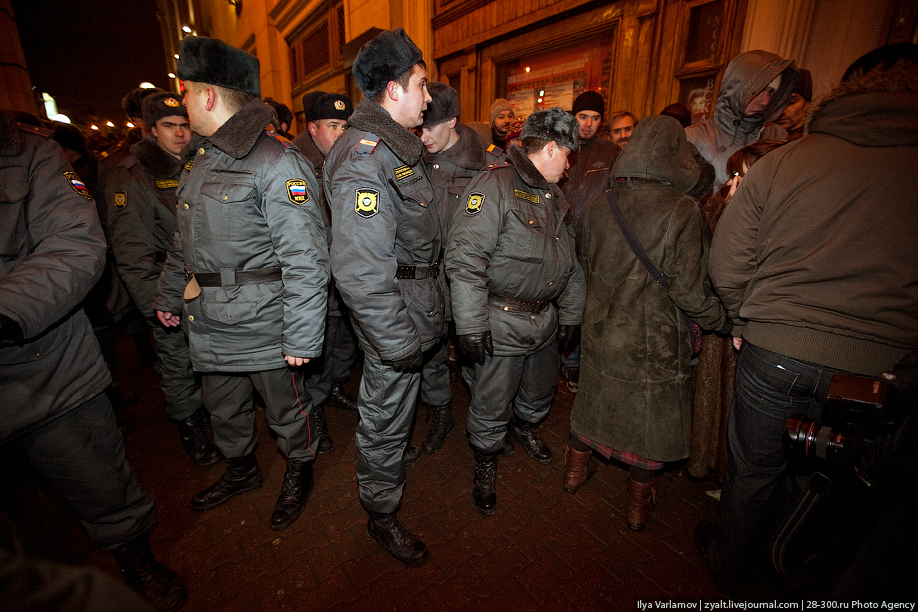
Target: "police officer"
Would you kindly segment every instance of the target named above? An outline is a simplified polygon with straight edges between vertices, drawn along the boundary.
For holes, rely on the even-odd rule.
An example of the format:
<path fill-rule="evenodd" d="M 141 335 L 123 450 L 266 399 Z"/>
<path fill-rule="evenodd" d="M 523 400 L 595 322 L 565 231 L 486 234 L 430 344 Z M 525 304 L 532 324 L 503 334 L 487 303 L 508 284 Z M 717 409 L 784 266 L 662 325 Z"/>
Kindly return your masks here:
<path fill-rule="evenodd" d="M 184 151 L 187 162 L 179 184 L 176 240 L 164 266 L 155 303 L 158 317 L 165 326 L 183 325 L 188 334 L 193 368 L 201 372 L 205 405 L 211 413 L 215 439 L 228 464 L 219 481 L 193 498 L 192 509 L 204 511 L 218 506 L 234 495 L 262 487 L 262 476 L 254 453 L 256 438 L 253 394 L 256 389 L 265 402 L 269 425 L 288 464 L 283 484 L 269 524 L 278 531 L 291 525 L 303 511 L 312 485 L 312 466 L 317 446 L 312 401 L 304 386 L 303 364 L 321 354 L 328 278 L 327 240 L 317 199 L 314 170 L 289 141 L 266 128 L 274 119 L 274 112 L 259 99 L 259 60 L 216 39 L 190 36 L 183 39 L 177 71 L 187 90 L 183 101 L 195 134 Z"/>
<path fill-rule="evenodd" d="M 496 506 L 495 480 L 498 456 L 508 432 L 534 460 L 547 465 L 552 455 L 535 430 L 547 414 L 554 395 L 559 358 L 556 336 L 563 346 L 581 323 L 585 294 L 584 274 L 576 258 L 573 232 L 566 222 L 570 207 L 556 184 L 568 167 L 567 156 L 577 148 L 577 121 L 559 107 L 534 113 L 527 119 L 522 132 L 523 146 L 508 149 L 506 163 L 492 164 L 473 179 L 462 196 L 466 206 L 454 216 L 446 252 L 446 269 L 450 280 L 453 315 L 460 348 L 475 364 L 467 429 L 476 461 L 473 496 L 476 507 L 485 515 L 493 514 Z"/>
<path fill-rule="evenodd" d="M 143 103 L 144 123 L 150 127 L 150 133 L 131 147 L 131 154 L 118 165 L 127 173 L 125 184 L 113 193 L 108 205 L 109 232 L 119 274 L 125 283 L 137 308 L 151 326 L 162 368 L 162 389 L 168 416 L 177 423 L 186 454 L 198 465 L 209 465 L 219 462 L 223 457 L 205 433 L 200 382 L 192 370 L 186 335 L 179 327 L 163 327 L 156 318 L 153 303 L 163 262 L 174 238 L 177 202 L 176 191 L 182 169 L 180 153 L 191 137 L 187 113 L 178 95 L 168 92 L 159 92 L 145 98 Z"/>
<path fill-rule="evenodd" d="M 441 242 L 437 205 L 421 157 L 424 145 L 409 129 L 422 125 L 422 113 L 430 99 L 422 53 L 401 28 L 383 32 L 363 46 L 353 63 L 353 74 L 364 96 L 349 119 L 351 127 L 332 147 L 325 168 L 325 187 L 333 218 L 332 267 L 339 291 L 348 307 L 365 357 L 358 401 L 360 419 L 357 431 L 357 477 L 361 502 L 369 513 L 368 534 L 394 558 L 410 567 L 424 564 L 429 550 L 396 517 L 404 488 L 405 470 L 403 459 L 415 411 L 424 352 L 436 347 L 445 338 L 444 299 L 439 276 Z"/>
<path fill-rule="evenodd" d="M 356 341 L 334 284 L 332 281 L 329 285 L 328 306 L 322 360 L 311 368 L 308 386 L 315 390 L 313 400 L 316 405 L 317 427 L 320 439 L 318 453 L 326 453 L 333 450 L 333 443 L 327 428 L 323 404 L 330 404 L 348 411 L 357 411 L 357 400 L 346 393 L 342 385 L 349 380 L 351 368 L 357 357 Z M 329 239 L 331 239 L 331 214 L 325 199 L 323 173 L 326 156 L 336 140 L 348 127 L 348 119 L 353 111 L 353 104 L 347 96 L 319 91 L 304 94 L 303 103 L 306 127 L 293 141 L 315 169 L 319 190 L 316 197 L 320 201 Z"/>
<path fill-rule="evenodd" d="M 148 533 L 157 518 L 155 504 L 145 492 L 125 456 L 123 439 L 115 423 L 112 407 L 104 392 L 112 380 L 85 313 L 76 307 L 101 274 L 106 262 L 106 243 L 90 194 L 46 129 L 14 125 L 7 115 L 0 111 L 0 193 L 5 221 L 0 225 L 0 393 L 0 446 L 6 451 L 28 458 L 30 465 L 56 487 L 80 519 L 93 545 L 113 552 L 126 582 L 161 610 L 177 610 L 187 598 L 181 580 L 155 560 L 149 548 Z"/>
<path fill-rule="evenodd" d="M 460 196 L 472 177 L 487 165 L 504 159 L 503 150 L 495 145 L 485 143 L 477 133 L 457 120 L 461 111 L 457 92 L 451 86 L 438 82 L 430 82 L 427 88 L 432 99 L 425 112 L 420 136 L 425 148 L 423 158 L 435 195 L 439 211 L 441 234 L 444 238 L 448 235 L 450 220 L 458 206 Z M 444 342 L 424 366 L 420 390 L 421 402 L 428 407 L 432 415 L 431 424 L 421 447 L 425 453 L 432 453 L 442 447 L 446 435 L 454 426 L 450 403 L 451 399 L 448 359 L 448 343 Z M 447 291 L 446 318 L 450 320 L 450 308 Z"/>

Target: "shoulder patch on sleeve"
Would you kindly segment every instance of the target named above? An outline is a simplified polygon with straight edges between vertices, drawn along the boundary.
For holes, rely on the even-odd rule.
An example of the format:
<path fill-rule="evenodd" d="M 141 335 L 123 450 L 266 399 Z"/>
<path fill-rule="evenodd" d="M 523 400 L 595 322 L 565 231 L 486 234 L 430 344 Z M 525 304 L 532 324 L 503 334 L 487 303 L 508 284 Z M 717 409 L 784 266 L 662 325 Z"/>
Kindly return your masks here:
<path fill-rule="evenodd" d="M 290 140 L 276 132 L 272 131 L 265 130 L 265 133 L 270 137 L 283 145 L 287 149 L 294 149 L 296 148 Z"/>
<path fill-rule="evenodd" d="M 365 218 L 369 218 L 378 213 L 378 201 L 379 191 L 371 189 L 357 189 L 356 193 L 355 212 L 359 215 Z"/>
<path fill-rule="evenodd" d="M 121 210 L 126 208 L 127 202 L 127 193 L 123 191 L 118 191 L 114 193 L 114 200 L 113 204 L 115 209 Z"/>
<path fill-rule="evenodd" d="M 297 205 L 302 205 L 310 200 L 310 196 L 308 192 L 306 180 L 301 179 L 291 179 L 286 181 L 286 187 L 289 201 Z"/>
<path fill-rule="evenodd" d="M 466 214 L 471 215 L 479 213 L 485 199 L 485 195 L 480 193 L 471 193 L 469 196 L 466 207 Z"/>
<path fill-rule="evenodd" d="M 355 150 L 356 153 L 363 155 L 372 154 L 380 141 L 379 137 L 366 132 L 359 142 Z"/>
<path fill-rule="evenodd" d="M 88 200 L 93 199 L 87 188 L 80 178 L 77 173 L 70 171 L 62 173 L 76 193 L 80 194 L 83 197 Z"/>

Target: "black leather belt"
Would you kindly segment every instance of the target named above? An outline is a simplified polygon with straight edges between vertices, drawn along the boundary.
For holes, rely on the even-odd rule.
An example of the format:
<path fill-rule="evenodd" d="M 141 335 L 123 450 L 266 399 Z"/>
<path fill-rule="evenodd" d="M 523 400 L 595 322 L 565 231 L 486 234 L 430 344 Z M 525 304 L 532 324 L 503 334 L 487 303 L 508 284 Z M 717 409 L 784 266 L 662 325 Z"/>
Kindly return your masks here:
<path fill-rule="evenodd" d="M 218 273 L 197 273 L 185 270 L 186 281 L 190 282 L 193 277 L 200 287 L 216 287 L 235 286 L 280 281 L 282 277 L 280 266 L 258 270 L 228 270 Z"/>
<path fill-rule="evenodd" d="M 550 304 L 550 300 L 544 300 L 535 302 L 525 301 L 489 293 L 489 304 L 493 305 L 505 311 L 524 312 L 538 314 L 542 312 Z"/>
<path fill-rule="evenodd" d="M 419 279 L 430 278 L 438 276 L 440 264 L 440 257 L 433 264 L 423 265 L 405 265 L 399 264 L 397 267 L 396 279 L 409 279 L 414 280 Z"/>

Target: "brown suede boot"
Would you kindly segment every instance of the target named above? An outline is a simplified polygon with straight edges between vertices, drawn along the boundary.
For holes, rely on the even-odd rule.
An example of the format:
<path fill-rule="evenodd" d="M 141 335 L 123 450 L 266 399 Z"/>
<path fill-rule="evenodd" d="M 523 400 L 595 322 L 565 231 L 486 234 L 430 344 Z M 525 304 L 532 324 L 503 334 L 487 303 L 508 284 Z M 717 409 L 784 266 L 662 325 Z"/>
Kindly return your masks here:
<path fill-rule="evenodd" d="M 629 529 L 636 531 L 642 531 L 646 524 L 651 504 L 656 504 L 656 493 L 652 482 L 648 483 L 640 483 L 636 481 L 629 476 L 627 480 L 627 485 L 628 499 L 626 515 Z"/>
<path fill-rule="evenodd" d="M 567 468 L 562 485 L 564 490 L 569 493 L 574 494 L 584 482 L 590 478 L 596 471 L 596 465 L 591 460 L 591 451 L 582 452 L 565 445 L 563 447 L 565 464 Z"/>

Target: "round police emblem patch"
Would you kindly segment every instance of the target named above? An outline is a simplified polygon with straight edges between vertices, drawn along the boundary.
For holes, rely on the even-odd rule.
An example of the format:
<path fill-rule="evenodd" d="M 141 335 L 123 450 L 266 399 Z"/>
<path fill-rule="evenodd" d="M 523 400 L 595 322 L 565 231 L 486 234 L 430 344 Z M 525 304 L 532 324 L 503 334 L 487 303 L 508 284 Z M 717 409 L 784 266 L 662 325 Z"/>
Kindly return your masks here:
<path fill-rule="evenodd" d="M 468 199 L 466 209 L 466 214 L 472 215 L 476 214 L 481 211 L 481 207 L 485 198 L 485 194 L 475 193 L 471 193 Z"/>
<path fill-rule="evenodd" d="M 356 192 L 356 199 L 355 210 L 358 215 L 367 218 L 374 216 L 378 211 L 378 198 L 379 192 L 376 190 L 364 190 L 358 189 Z"/>
<path fill-rule="evenodd" d="M 114 197 L 114 207 L 119 210 L 124 209 L 127 203 L 127 199 L 126 192 L 115 192 Z"/>

